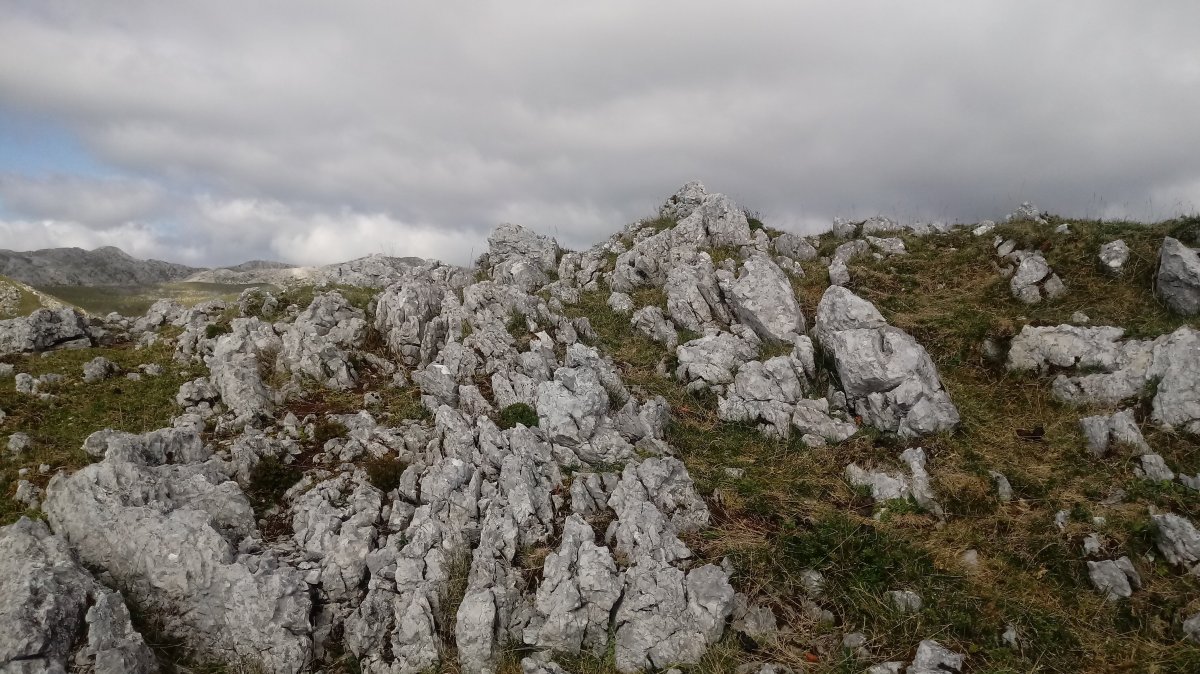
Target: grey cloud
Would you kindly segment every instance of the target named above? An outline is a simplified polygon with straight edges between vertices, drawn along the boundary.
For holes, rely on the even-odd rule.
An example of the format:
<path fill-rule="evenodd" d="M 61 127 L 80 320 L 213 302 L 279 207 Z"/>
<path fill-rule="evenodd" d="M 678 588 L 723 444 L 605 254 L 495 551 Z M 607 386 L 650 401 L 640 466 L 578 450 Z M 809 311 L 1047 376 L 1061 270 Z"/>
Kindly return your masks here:
<path fill-rule="evenodd" d="M 318 257 L 384 249 L 465 261 L 496 223 L 515 220 L 582 247 L 643 214 L 687 179 L 699 178 L 787 228 L 815 232 L 836 215 L 976 220 L 999 217 L 1026 198 L 1049 210 L 1077 216 L 1159 218 L 1196 210 L 1200 200 L 1200 124 L 1200 50 L 1192 34 L 1200 19 L 1197 3 L 997 2 L 716 3 L 619 1 L 600 3 L 499 2 L 417 4 L 286 2 L 253 3 L 234 13 L 211 3 L 26 3 L 0 17 L 0 104 L 34 110 L 71 128 L 104 163 L 163 186 L 171 201 L 156 216 L 187 230 L 164 233 L 218 263 L 241 257 Z M 87 197 L 63 191 L 71 207 L 55 213 L 3 197 L 17 216 L 117 225 L 119 208 L 91 217 Z M 241 213 L 257 227 L 226 225 L 202 206 L 213 203 L 258 205 Z M 319 244 L 330 230 L 340 232 L 334 246 Z"/>

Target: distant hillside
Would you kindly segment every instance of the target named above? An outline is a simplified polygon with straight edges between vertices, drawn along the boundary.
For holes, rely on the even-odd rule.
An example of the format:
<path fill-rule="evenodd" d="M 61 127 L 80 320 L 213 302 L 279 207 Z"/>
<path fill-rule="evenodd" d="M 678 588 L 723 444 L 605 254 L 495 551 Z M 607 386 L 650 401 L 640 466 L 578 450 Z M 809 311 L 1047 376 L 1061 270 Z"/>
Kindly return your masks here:
<path fill-rule="evenodd" d="M 138 260 L 118 248 L 109 246 L 90 251 L 78 248 L 59 248 L 22 252 L 0 249 L 0 273 L 32 286 L 68 286 L 143 285 L 167 282 L 183 279 L 200 270 L 199 268 L 157 260 Z"/>
<path fill-rule="evenodd" d="M 56 308 L 64 305 L 63 303 L 21 282 L 5 276 L 0 276 L 0 319 L 5 319 L 26 316 L 40 308 Z"/>

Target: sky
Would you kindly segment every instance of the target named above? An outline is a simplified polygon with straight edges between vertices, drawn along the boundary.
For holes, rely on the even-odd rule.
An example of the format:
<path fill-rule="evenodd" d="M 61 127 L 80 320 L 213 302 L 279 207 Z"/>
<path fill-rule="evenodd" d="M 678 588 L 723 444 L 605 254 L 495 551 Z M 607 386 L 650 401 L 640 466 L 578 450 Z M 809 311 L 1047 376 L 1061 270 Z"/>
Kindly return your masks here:
<path fill-rule="evenodd" d="M 0 0 L 0 249 L 117 245 L 134 255 L 209 267 L 260 258 L 319 265 L 379 252 L 467 263 L 486 249 L 486 236 L 498 223 L 517 222 L 580 250 L 644 216 L 688 180 L 698 179 L 786 231 L 817 234 L 837 216 L 973 222 L 1001 218 L 1023 200 L 1068 217 L 1157 220 L 1200 211 L 1200 3 L 1190 0 L 1135 3 L 1101 0 L 742 2 L 503 0 L 370 1 Z"/>

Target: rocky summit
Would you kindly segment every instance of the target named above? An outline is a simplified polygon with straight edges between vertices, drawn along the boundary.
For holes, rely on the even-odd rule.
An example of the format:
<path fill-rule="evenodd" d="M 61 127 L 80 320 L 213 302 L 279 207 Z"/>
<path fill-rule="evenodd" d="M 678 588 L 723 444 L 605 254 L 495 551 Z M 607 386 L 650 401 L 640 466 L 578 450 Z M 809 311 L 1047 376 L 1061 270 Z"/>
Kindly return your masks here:
<path fill-rule="evenodd" d="M 0 323 L 0 672 L 311 672 L 525 674 L 670 672 L 755 674 L 813 672 L 1200 671 L 1200 226 L 1195 218 L 1152 224 L 1066 221 L 1026 203 L 996 222 L 961 224 L 838 219 L 819 237 L 776 231 L 729 198 L 693 181 L 666 200 L 660 210 L 583 251 L 564 250 L 554 239 L 514 224 L 500 225 L 472 269 L 412 258 L 373 257 L 303 275 L 266 262 L 228 272 L 305 281 L 190 305 L 162 299 L 141 316 L 91 316 L 63 305 L 37 309 Z"/>

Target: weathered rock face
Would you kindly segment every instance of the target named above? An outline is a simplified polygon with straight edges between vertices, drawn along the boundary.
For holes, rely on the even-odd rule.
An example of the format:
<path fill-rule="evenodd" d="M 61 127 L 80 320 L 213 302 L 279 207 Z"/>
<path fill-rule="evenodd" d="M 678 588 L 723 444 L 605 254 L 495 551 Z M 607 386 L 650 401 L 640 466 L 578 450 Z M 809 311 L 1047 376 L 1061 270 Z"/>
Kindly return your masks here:
<path fill-rule="evenodd" d="M 439 283 L 415 280 L 392 286 L 378 296 L 375 318 L 375 326 L 384 337 L 393 355 L 406 366 L 422 366 L 432 361 L 440 344 L 444 342 L 446 330 L 446 321 L 438 317 L 447 289 Z"/>
<path fill-rule="evenodd" d="M 311 651 L 309 615 L 312 609 L 308 586 L 297 571 L 268 555 L 238 554 L 239 546 L 257 532 L 249 502 L 236 484 L 225 477 L 219 462 L 172 464 L 148 449 L 157 444 L 149 439 L 134 441 L 124 438 L 115 446 L 110 438 L 105 459 L 70 476 L 59 474 L 48 485 L 45 508 L 49 521 L 91 567 L 101 569 L 142 606 L 163 617 L 165 629 L 199 652 L 224 659 L 231 653 L 274 672 L 299 672 Z"/>
<path fill-rule="evenodd" d="M 667 310 L 673 322 L 679 327 L 696 332 L 702 332 L 707 328 L 716 328 L 723 324 L 727 325 L 730 319 L 729 312 L 724 302 L 711 258 L 707 253 L 700 252 L 689 261 L 672 268 L 667 276 L 664 288 L 667 299 Z"/>
<path fill-rule="evenodd" d="M 357 384 L 357 374 L 349 358 L 349 350 L 360 346 L 366 334 L 367 325 L 364 312 L 351 306 L 337 291 L 317 295 L 282 336 L 280 352 L 277 361 L 277 367 L 288 370 L 297 376 L 311 377 L 328 388 L 345 390 Z"/>
<path fill-rule="evenodd" d="M 642 557 L 626 572 L 624 596 L 615 614 L 616 632 L 616 664 L 619 671 L 629 673 L 677 664 L 698 662 L 708 648 L 723 632 L 725 623 L 733 609 L 735 593 L 724 574 L 718 567 L 707 565 L 693 569 L 688 573 L 647 557 Z"/>
<path fill-rule="evenodd" d="M 806 331 L 805 318 L 796 299 L 796 295 L 786 274 L 766 255 L 756 254 L 745 261 L 738 278 L 724 280 L 722 287 L 738 320 L 752 329 L 762 341 L 787 342 Z"/>
<path fill-rule="evenodd" d="M 1173 311 L 1185 315 L 1200 315 L 1200 254 L 1189 248 L 1179 241 L 1166 236 L 1160 249 L 1156 282 L 1156 292 Z"/>
<path fill-rule="evenodd" d="M 541 236 L 519 225 L 505 224 L 495 229 L 489 238 L 488 261 L 492 268 L 492 278 L 496 281 L 517 287 L 526 292 L 532 292 L 545 285 L 550 281 L 548 273 L 555 270 L 558 264 L 558 246 L 553 238 Z"/>
<path fill-rule="evenodd" d="M 910 335 L 887 324 L 872 305 L 843 288 L 831 285 L 819 302 L 814 333 L 823 348 L 834 358 L 846 398 L 864 421 L 880 429 L 909 437 L 953 429 L 959 422 L 959 413 L 943 389 L 931 357 Z"/>
<path fill-rule="evenodd" d="M 0 321 L 0 356 L 22 353 L 37 352 L 60 348 L 84 348 L 92 345 L 85 318 L 81 313 L 74 309 L 64 308 L 55 310 L 42 308 L 34 311 L 29 316 L 4 320 Z"/>
<path fill-rule="evenodd" d="M 269 416 L 276 406 L 275 395 L 263 381 L 260 366 L 272 362 L 283 344 L 271 325 L 256 318 L 237 318 L 231 324 L 231 332 L 217 338 L 212 354 L 205 359 L 211 373 L 210 380 L 219 392 L 223 403 L 237 418 L 237 424 L 242 425 Z"/>
<path fill-rule="evenodd" d="M 691 181 L 684 185 L 661 206 L 659 210 L 660 216 L 677 220 L 681 220 L 687 217 L 701 205 L 708 193 L 701 181 Z"/>
<path fill-rule="evenodd" d="M 74 649 L 79 649 L 73 660 L 87 662 L 98 674 L 140 674 L 158 671 L 157 663 L 143 639 L 130 625 L 128 612 L 120 596 L 99 584 L 77 561 L 64 540 L 52 534 L 44 523 L 23 518 L 0 530 L 0 622 L 5 628 L 0 634 L 0 672 L 65 672 Z"/>
<path fill-rule="evenodd" d="M 584 649 L 598 654 L 607 647 L 611 611 L 621 596 L 623 579 L 607 547 L 595 545 L 593 528 L 576 513 L 570 516 L 563 525 L 562 541 L 557 551 L 549 554 L 543 566 L 543 580 L 538 589 L 535 602 L 536 616 L 524 632 L 525 643 L 535 647 L 569 653 L 577 653 Z"/>
<path fill-rule="evenodd" d="M 689 341 L 677 347 L 676 352 L 679 363 L 675 375 L 681 381 L 687 382 L 689 390 L 695 391 L 709 388 L 721 393 L 725 386 L 733 381 L 735 373 L 741 365 L 754 358 L 758 351 L 758 346 L 728 332 L 720 332 Z"/>

